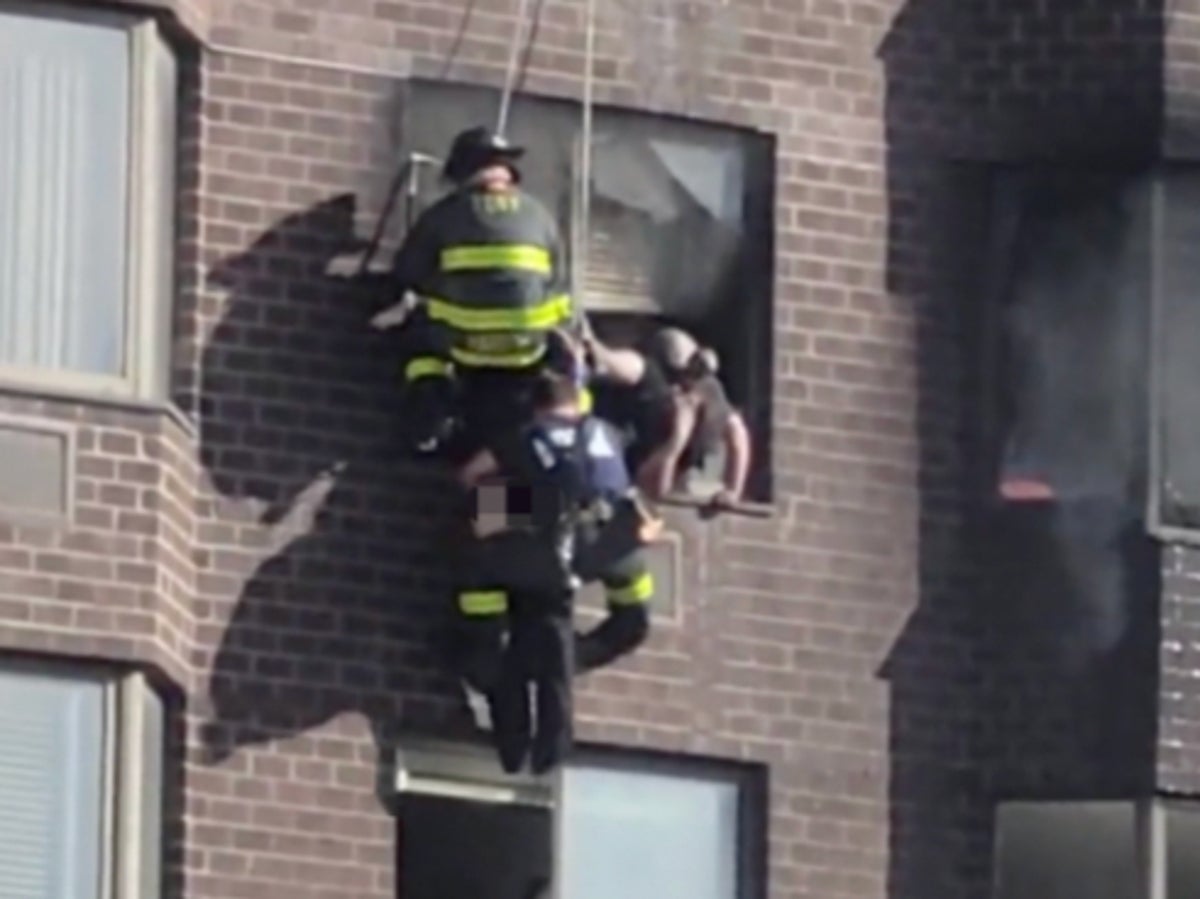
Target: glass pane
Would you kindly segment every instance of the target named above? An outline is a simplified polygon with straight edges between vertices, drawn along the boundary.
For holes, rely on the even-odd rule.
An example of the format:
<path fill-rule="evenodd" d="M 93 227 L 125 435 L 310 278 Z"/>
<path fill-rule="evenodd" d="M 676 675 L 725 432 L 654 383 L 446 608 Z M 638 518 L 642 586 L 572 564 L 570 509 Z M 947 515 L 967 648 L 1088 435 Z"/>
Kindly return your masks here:
<path fill-rule="evenodd" d="M 1200 354 L 1197 350 L 1197 336 L 1200 332 L 1200 229 L 1200 172 L 1169 171 L 1163 186 L 1160 217 L 1159 328 L 1157 361 L 1160 380 L 1160 418 L 1156 424 L 1161 442 L 1161 482 L 1159 486 L 1163 520 L 1168 524 L 1181 527 L 1200 527 L 1200 389 Z"/>
<path fill-rule="evenodd" d="M 126 187 L 129 74 L 129 34 L 122 29 L 0 12 L 0 364 L 119 376 L 124 372 Z"/>
<path fill-rule="evenodd" d="M 27 899 L 96 899 L 100 898 L 104 687 L 99 683 L 24 673 L 0 672 L 0 819 L 0 896 Z"/>
<path fill-rule="evenodd" d="M 1200 810 L 1194 806 L 1177 806 L 1166 808 L 1166 842 L 1167 886 L 1166 899 L 1190 899 L 1200 895 Z"/>
<path fill-rule="evenodd" d="M 1017 802 L 1001 804 L 996 815 L 996 882 L 993 899 L 1145 899 L 1144 878 L 1138 859 L 1139 842 L 1136 806 L 1133 802 Z"/>
<path fill-rule="evenodd" d="M 685 896 L 689 899 L 733 899 L 737 896 L 738 790 L 734 784 L 655 774 L 573 766 L 563 773 L 561 884 L 561 899 L 661 899 L 666 896 Z"/>

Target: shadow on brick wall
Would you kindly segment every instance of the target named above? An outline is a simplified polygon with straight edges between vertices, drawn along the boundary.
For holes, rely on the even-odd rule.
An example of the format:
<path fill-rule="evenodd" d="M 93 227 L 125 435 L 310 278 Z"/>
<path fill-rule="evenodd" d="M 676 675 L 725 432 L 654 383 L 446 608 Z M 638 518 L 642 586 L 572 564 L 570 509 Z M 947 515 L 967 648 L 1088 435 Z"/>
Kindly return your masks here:
<path fill-rule="evenodd" d="M 246 250 L 213 267 L 209 285 L 227 294 L 203 353 L 200 456 L 214 492 L 212 504 L 202 504 L 199 540 L 212 572 L 247 571 L 236 597 L 219 578 L 203 595 L 202 616 L 227 625 L 212 663 L 209 685 L 210 719 L 202 729 L 205 758 L 215 764 L 244 747 L 303 735 L 349 712 L 367 716 L 382 758 L 399 728 L 446 731 L 458 722 L 461 701 L 435 658 L 440 609 L 436 544 L 448 521 L 439 479 L 399 458 L 396 415 L 397 359 L 387 337 L 368 327 L 379 306 L 380 284 L 326 276 L 330 259 L 362 246 L 356 236 L 354 198 L 342 195 L 281 220 Z M 387 765 L 380 765 L 381 786 L 388 778 Z"/>
<path fill-rule="evenodd" d="M 908 0 L 892 22 L 879 49 L 886 77 L 887 271 L 888 302 L 916 321 L 920 443 L 919 599 L 879 674 L 891 685 L 889 899 L 984 899 L 991 894 L 994 804 L 1001 798 L 1111 797 L 1145 788 L 1141 770 L 1152 747 L 1152 714 L 1117 722 L 1110 702 L 1138 702 L 1127 676 L 1135 666 L 1142 704 L 1154 700 L 1142 675 L 1153 654 L 1152 608 L 1142 608 L 1144 627 L 1131 629 L 1124 644 L 1089 666 L 1069 670 L 1045 645 L 1041 609 L 1023 617 L 1008 615 L 1021 601 L 998 580 L 995 564 L 1022 565 L 1021 554 L 1008 546 L 1007 562 L 998 562 L 996 521 L 980 515 L 981 409 L 985 400 L 979 364 L 986 285 L 979 282 L 989 227 L 985 163 L 1040 160 L 1090 162 L 1152 157 L 1158 151 L 1163 109 L 1163 27 L 1161 5 L 1154 0 L 1104 0 L 1075 7 L 989 0 Z"/>

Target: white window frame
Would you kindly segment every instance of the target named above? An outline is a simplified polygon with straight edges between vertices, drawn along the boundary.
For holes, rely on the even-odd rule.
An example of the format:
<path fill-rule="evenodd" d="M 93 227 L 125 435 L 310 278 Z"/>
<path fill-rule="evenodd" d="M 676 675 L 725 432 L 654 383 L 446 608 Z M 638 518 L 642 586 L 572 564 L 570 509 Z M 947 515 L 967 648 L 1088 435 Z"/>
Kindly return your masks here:
<path fill-rule="evenodd" d="M 436 740 L 409 740 L 396 750 L 394 758 L 394 791 L 399 799 L 407 794 L 427 797 L 548 808 L 552 814 L 551 835 L 551 858 L 558 864 L 562 856 L 565 826 L 563 807 L 565 771 L 571 767 L 570 760 L 546 775 L 535 775 L 525 772 L 510 775 L 502 771 L 490 748 L 475 745 Z M 760 872 L 739 872 L 739 895 L 765 895 L 764 885 L 767 874 L 765 869 Z M 745 833 L 749 821 L 740 811 L 738 824 L 739 834 L 736 850 L 740 865 L 747 842 L 763 838 L 765 834 Z M 559 871 L 551 871 L 551 899 L 564 899 Z M 637 773 L 637 764 L 622 765 L 617 762 L 604 762 L 605 767 Z M 745 782 L 736 781 L 740 797 L 747 794 Z M 674 768 L 668 763 L 664 763 L 664 770 Z M 659 770 L 657 765 L 648 770 Z"/>
<path fill-rule="evenodd" d="M 122 399 L 163 401 L 168 393 L 171 330 L 176 286 L 174 277 L 178 171 L 176 160 L 179 125 L 179 59 L 154 18 L 144 15 L 84 7 L 0 0 L 0 12 L 18 16 L 124 29 L 129 38 L 129 151 L 125 166 L 126 202 L 124 329 L 122 344 L 123 375 L 102 375 L 50 368 L 0 365 L 0 386 L 75 396 L 97 395 Z M 157 77 L 159 54 L 167 54 L 174 66 L 172 112 L 170 123 L 158 122 L 156 112 L 165 96 Z M 160 185 L 158 176 L 169 159 L 169 183 Z M 164 277 L 169 277 L 167 296 L 159 296 Z M 165 254 L 158 251 L 163 245 L 170 249 Z"/>
<path fill-rule="evenodd" d="M 161 899 L 163 875 L 163 831 L 161 819 L 154 833 L 147 834 L 146 815 L 153 802 L 161 809 L 165 789 L 169 787 L 165 775 L 156 783 L 146 776 L 151 751 L 159 754 L 160 764 L 166 760 L 165 703 L 142 672 L 109 670 L 83 664 L 3 657 L 0 661 L 0 673 L 56 676 L 103 687 L 103 738 L 98 749 L 102 754 L 100 883 L 96 892 L 101 899 Z M 150 726 L 145 713 L 148 703 L 157 703 L 164 726 L 161 732 Z"/>

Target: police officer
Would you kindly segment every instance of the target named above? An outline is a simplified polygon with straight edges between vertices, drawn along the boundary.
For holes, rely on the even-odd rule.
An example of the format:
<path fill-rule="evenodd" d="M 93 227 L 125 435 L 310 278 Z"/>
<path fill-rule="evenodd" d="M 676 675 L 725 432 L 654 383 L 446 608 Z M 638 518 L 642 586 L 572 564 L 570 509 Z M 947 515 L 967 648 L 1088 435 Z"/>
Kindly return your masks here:
<path fill-rule="evenodd" d="M 417 425 L 416 442 L 430 446 L 446 437 L 453 420 L 466 429 L 465 445 L 479 445 L 490 431 L 527 418 L 528 389 L 546 352 L 546 333 L 573 320 L 576 313 L 568 290 L 566 262 L 557 221 L 542 204 L 522 190 L 516 162 L 525 152 L 482 126 L 458 134 L 444 164 L 443 176 L 456 188 L 420 215 L 394 260 L 394 275 L 401 292 L 411 290 L 423 301 L 406 327 L 410 341 L 405 377 Z"/>
<path fill-rule="evenodd" d="M 617 436 L 603 422 L 582 412 L 576 380 L 562 373 L 547 373 L 537 381 L 534 422 L 479 453 L 460 472 L 461 483 L 472 488 L 489 476 L 504 475 L 508 482 L 509 517 L 528 516 L 524 539 L 509 531 L 476 544 L 474 567 L 458 596 L 463 674 L 469 685 L 489 696 L 498 750 L 506 770 L 518 770 L 531 743 L 531 767 L 537 772 L 548 770 L 565 754 L 571 743 L 571 676 L 609 663 L 639 646 L 647 636 L 654 585 L 640 547 L 654 537 L 657 522 L 649 521 L 631 499 L 631 485 Z M 572 625 L 573 595 L 581 580 L 603 581 L 608 595 L 608 616 L 597 628 L 576 638 Z M 538 733 L 531 735 L 527 684 L 533 682 L 537 691 Z M 528 490 L 527 499 L 512 499 L 521 490 Z"/>

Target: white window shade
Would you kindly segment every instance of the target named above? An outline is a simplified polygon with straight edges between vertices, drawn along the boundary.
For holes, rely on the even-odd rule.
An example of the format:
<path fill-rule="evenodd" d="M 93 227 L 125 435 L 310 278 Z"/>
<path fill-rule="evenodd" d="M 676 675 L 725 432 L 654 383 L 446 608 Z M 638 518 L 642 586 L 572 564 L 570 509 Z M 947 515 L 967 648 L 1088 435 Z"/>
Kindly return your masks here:
<path fill-rule="evenodd" d="M 104 763 L 105 689 L 103 683 L 61 678 L 49 675 L 0 671 L 0 896 L 13 899 L 101 899 L 101 883 L 104 807 Z"/>
<path fill-rule="evenodd" d="M 145 395 L 165 393 L 163 342 L 173 286 L 173 238 L 177 72 L 152 20 L 68 7 L 0 2 L 0 377 L 7 381 Z"/>
<path fill-rule="evenodd" d="M 676 896 L 691 899 L 736 899 L 738 894 L 739 792 L 735 783 L 661 774 L 586 767 L 568 767 L 562 774 L 560 899 L 659 899 Z"/>
<path fill-rule="evenodd" d="M 124 372 L 126 185 L 129 121 L 129 33 L 124 29 L 0 13 L 0 225 L 0 359 L 7 365 L 71 370 L 91 374 L 120 375 Z"/>

